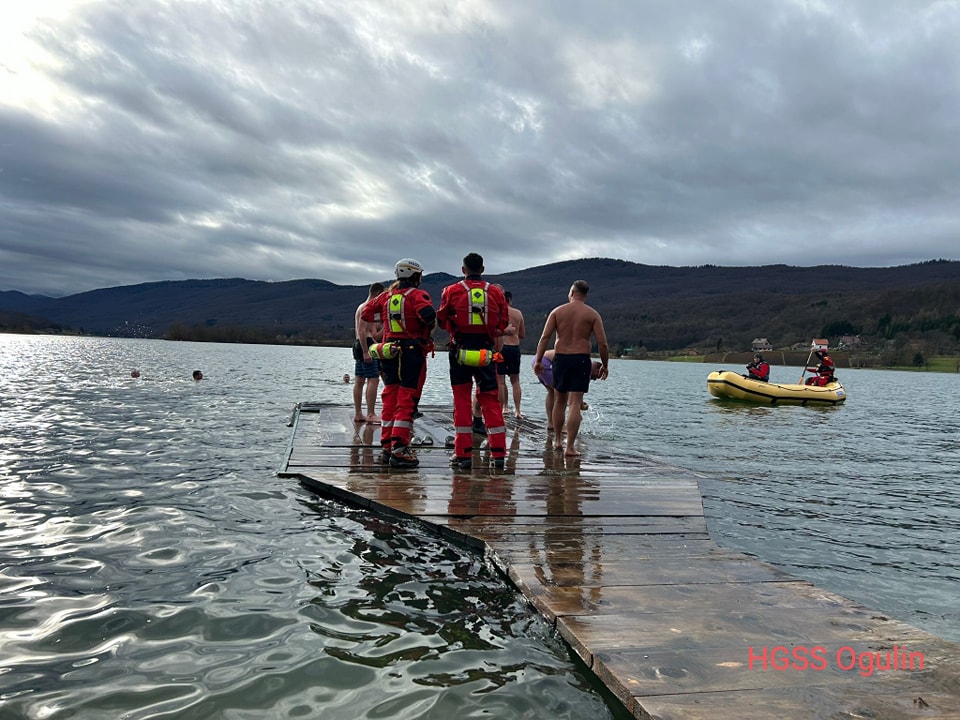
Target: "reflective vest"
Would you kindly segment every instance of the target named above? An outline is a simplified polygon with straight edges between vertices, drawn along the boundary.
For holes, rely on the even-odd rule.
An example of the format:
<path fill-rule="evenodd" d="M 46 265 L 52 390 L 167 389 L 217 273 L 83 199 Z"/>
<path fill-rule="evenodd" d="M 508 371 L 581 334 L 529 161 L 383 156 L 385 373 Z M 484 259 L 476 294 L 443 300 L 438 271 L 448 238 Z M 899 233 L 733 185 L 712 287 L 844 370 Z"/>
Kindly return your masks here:
<path fill-rule="evenodd" d="M 468 326 L 473 330 L 486 329 L 487 321 L 488 304 L 487 291 L 489 287 L 489 282 L 484 282 L 482 286 L 470 287 L 465 279 L 459 283 L 466 289 Z"/>
<path fill-rule="evenodd" d="M 392 292 L 387 300 L 387 321 L 390 335 L 407 335 L 407 319 L 405 311 L 406 297 L 414 288 L 410 287 Z"/>

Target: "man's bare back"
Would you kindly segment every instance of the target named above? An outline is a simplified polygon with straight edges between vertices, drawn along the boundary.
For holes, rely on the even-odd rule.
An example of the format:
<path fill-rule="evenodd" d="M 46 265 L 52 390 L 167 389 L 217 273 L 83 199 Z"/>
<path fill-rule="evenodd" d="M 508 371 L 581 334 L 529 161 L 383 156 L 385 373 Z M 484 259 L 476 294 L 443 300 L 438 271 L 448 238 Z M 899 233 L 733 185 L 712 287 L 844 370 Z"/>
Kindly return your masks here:
<path fill-rule="evenodd" d="M 503 345 L 519 345 L 521 340 L 525 337 L 525 330 L 523 314 L 520 310 L 510 305 L 508 308 L 509 320 L 507 329 L 503 337 Z"/>
<path fill-rule="evenodd" d="M 549 314 L 538 346 L 533 369 L 539 376 L 542 370 L 542 361 L 551 337 L 556 334 L 554 364 L 555 368 L 560 356 L 572 356 L 581 355 L 589 357 L 592 346 L 592 339 L 596 340 L 602 366 L 595 378 L 605 380 L 608 375 L 609 349 L 601 317 L 598 312 L 584 303 L 589 287 L 584 281 L 576 281 L 568 293 L 568 303 L 557 307 Z M 554 429 L 556 450 L 564 449 L 559 429 L 567 425 L 566 456 L 580 455 L 574 446 L 580 426 L 583 392 L 572 390 L 563 393 L 557 384 L 557 400 L 554 405 L 552 424 Z M 565 417 L 569 405 L 569 417 Z"/>
<path fill-rule="evenodd" d="M 551 314 L 554 320 L 556 333 L 556 340 L 554 346 L 555 352 L 563 354 L 590 354 L 592 346 L 592 337 L 596 337 L 599 343 L 607 344 L 599 312 L 582 302 L 571 302 L 555 309 Z"/>

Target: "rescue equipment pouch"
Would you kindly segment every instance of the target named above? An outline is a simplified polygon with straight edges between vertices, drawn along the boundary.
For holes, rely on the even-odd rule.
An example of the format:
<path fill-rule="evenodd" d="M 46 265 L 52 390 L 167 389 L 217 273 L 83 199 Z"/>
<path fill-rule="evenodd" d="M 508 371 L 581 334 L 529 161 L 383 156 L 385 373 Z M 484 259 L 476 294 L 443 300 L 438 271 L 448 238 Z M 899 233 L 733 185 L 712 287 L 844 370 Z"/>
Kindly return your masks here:
<path fill-rule="evenodd" d="M 501 353 L 488 349 L 469 349 L 461 348 L 456 351 L 457 362 L 462 365 L 473 367 L 484 367 L 489 365 L 494 362 L 502 362 L 503 358 Z"/>
<path fill-rule="evenodd" d="M 381 342 L 369 345 L 368 351 L 371 357 L 380 360 L 391 360 L 397 357 L 399 350 L 398 344 L 394 342 Z"/>

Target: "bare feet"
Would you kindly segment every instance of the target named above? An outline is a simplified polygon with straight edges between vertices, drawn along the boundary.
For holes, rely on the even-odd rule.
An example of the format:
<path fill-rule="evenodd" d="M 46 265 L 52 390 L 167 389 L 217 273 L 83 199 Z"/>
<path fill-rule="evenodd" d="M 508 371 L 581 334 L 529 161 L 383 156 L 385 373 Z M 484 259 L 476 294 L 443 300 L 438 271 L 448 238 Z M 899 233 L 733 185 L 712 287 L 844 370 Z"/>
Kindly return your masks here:
<path fill-rule="evenodd" d="M 573 457 L 580 456 L 580 453 L 574 449 L 568 447 L 564 454 L 568 457 Z"/>
<path fill-rule="evenodd" d="M 375 415 L 367 415 L 365 421 L 368 423 L 374 425 L 380 425 L 380 419 Z"/>
<path fill-rule="evenodd" d="M 366 419 L 362 416 L 358 416 L 353 417 L 353 422 L 356 423 L 364 423 Z"/>

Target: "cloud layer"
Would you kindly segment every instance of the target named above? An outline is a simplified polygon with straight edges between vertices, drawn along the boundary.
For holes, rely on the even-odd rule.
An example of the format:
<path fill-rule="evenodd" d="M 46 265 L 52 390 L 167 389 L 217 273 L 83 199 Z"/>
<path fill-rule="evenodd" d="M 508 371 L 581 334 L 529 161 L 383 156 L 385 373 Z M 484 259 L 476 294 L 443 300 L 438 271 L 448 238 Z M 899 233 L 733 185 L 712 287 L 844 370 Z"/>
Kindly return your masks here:
<path fill-rule="evenodd" d="M 478 250 L 497 273 L 576 257 L 612 257 L 657 265 L 895 265 L 937 258 L 960 259 L 959 145 L 954 138 L 960 113 L 960 6 L 957 2 L 817 1 L 748 2 L 501 0 L 147 2 L 95 1 L 48 4 L 49 15 L 0 17 L 9 34 L 0 51 L 0 288 L 56 294 L 155 280 L 234 276 L 267 280 L 315 277 L 351 285 L 384 279 L 403 255 L 419 259 L 429 271 L 458 272 L 463 254 Z"/>

